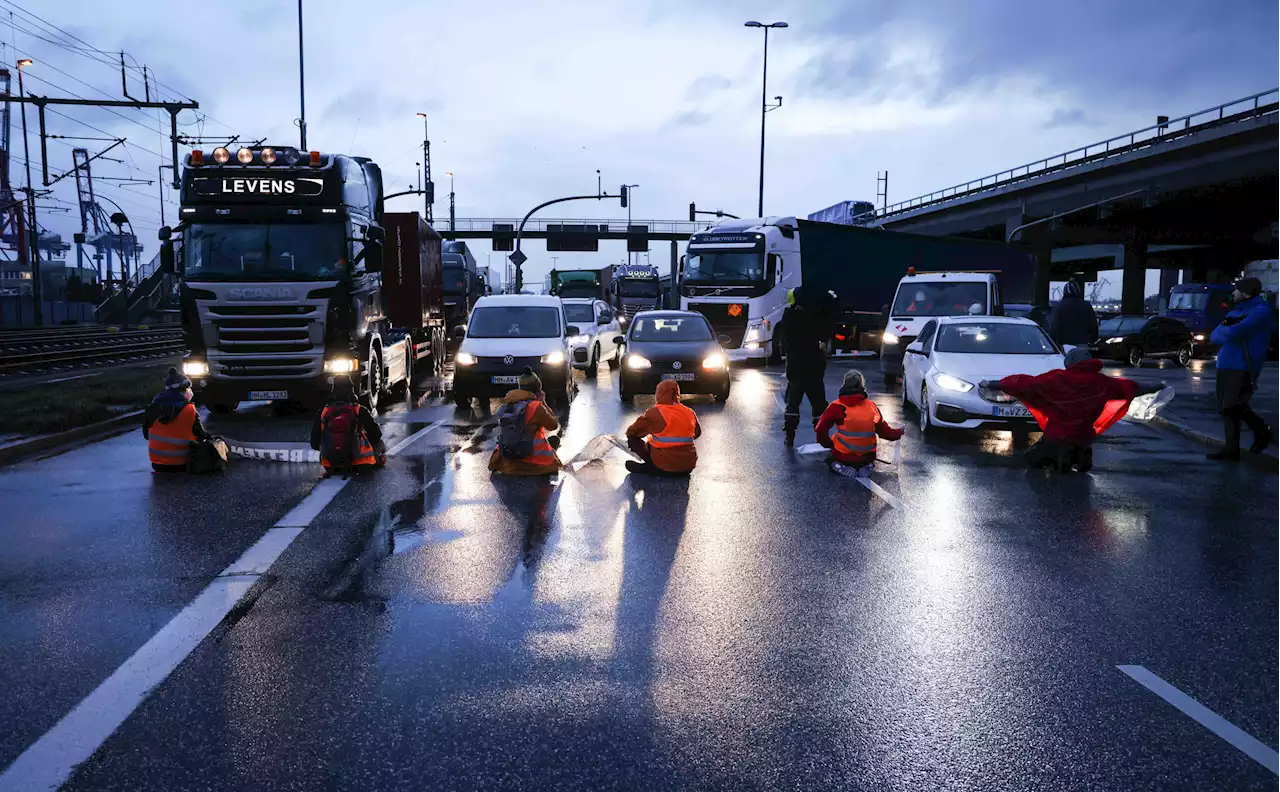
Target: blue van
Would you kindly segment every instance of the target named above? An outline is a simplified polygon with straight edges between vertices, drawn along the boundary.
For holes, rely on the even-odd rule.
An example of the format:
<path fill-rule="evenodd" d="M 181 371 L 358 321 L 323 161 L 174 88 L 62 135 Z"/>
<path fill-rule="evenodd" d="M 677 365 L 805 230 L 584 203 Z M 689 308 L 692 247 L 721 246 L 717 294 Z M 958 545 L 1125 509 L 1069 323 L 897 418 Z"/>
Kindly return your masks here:
<path fill-rule="evenodd" d="M 1216 348 L 1209 341 L 1210 334 L 1221 322 L 1226 313 L 1230 310 L 1233 286 L 1229 284 L 1180 284 L 1172 287 L 1166 316 L 1179 320 L 1192 332 L 1195 357 L 1205 357 L 1216 353 Z"/>

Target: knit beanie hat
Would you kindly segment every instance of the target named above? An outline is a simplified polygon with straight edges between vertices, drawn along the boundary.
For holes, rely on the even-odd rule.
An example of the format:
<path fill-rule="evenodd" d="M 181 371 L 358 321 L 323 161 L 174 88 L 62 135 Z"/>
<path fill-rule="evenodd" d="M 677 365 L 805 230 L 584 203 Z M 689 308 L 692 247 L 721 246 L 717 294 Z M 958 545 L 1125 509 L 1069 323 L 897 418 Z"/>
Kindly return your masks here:
<path fill-rule="evenodd" d="M 171 367 L 168 370 L 165 380 L 165 390 L 184 390 L 191 387 L 192 384 L 189 378 L 182 374 L 175 368 Z"/>
<path fill-rule="evenodd" d="M 542 384 L 539 377 L 533 371 L 530 367 L 525 367 L 519 377 L 518 386 L 522 389 L 535 394 L 542 390 Z"/>
<path fill-rule="evenodd" d="M 865 378 L 861 371 L 857 369 L 849 369 L 845 374 L 843 378 L 843 385 L 842 390 L 850 390 L 866 391 Z"/>

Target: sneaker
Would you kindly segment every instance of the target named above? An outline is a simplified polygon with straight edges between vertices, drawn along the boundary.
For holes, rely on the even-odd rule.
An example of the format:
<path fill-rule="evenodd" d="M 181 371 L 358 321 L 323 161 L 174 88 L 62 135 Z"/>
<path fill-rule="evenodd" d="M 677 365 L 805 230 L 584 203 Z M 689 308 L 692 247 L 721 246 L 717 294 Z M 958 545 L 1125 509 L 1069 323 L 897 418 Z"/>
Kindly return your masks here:
<path fill-rule="evenodd" d="M 829 465 L 829 469 L 833 472 L 847 478 L 856 478 L 859 474 L 859 469 L 833 461 Z"/>
<path fill-rule="evenodd" d="M 646 467 L 641 463 L 631 460 L 625 461 L 625 466 L 628 471 L 632 473 L 643 473 Z"/>
<path fill-rule="evenodd" d="M 1256 435 L 1253 443 L 1249 448 L 1250 453 L 1260 454 L 1269 446 L 1273 438 L 1273 432 L 1268 428 L 1262 435 Z"/>

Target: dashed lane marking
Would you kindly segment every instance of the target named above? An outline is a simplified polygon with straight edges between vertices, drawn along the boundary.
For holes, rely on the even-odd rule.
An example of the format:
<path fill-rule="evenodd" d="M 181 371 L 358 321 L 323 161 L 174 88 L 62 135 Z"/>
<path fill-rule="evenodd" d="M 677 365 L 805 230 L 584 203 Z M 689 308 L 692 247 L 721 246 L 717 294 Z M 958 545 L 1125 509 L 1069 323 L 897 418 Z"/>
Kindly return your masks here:
<path fill-rule="evenodd" d="M 1273 773 L 1280 776 L 1280 759 L 1277 752 L 1223 718 L 1141 665 L 1118 665 L 1118 669 L 1178 709 Z"/>
<path fill-rule="evenodd" d="M 55 791 L 71 777 L 77 766 L 89 758 L 200 643 L 234 609 L 298 536 L 349 483 L 348 479 L 332 478 L 319 481 L 310 493 L 229 566 L 190 603 L 45 734 L 30 746 L 0 775 L 0 792 Z M 394 457 L 446 421 L 440 420 L 407 437 L 386 452 Z"/>
<path fill-rule="evenodd" d="M 904 505 L 900 500 L 873 481 L 863 478 L 855 478 L 854 480 L 861 484 L 871 492 L 884 500 L 893 508 L 899 510 L 904 510 Z"/>

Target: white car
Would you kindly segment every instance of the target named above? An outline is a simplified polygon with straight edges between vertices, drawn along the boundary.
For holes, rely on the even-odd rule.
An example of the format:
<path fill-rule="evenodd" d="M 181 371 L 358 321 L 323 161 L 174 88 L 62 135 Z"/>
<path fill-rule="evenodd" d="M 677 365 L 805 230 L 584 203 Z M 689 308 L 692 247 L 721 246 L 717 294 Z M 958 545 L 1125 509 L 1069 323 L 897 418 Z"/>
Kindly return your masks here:
<path fill-rule="evenodd" d="M 944 427 L 970 429 L 993 425 L 1012 429 L 1031 428 L 1035 422 L 1026 408 L 1007 394 L 984 391 L 978 385 L 984 380 L 997 380 L 1013 374 L 1036 375 L 1065 367 L 1063 353 L 1038 324 L 1028 319 L 991 316 L 949 316 L 934 318 L 925 324 L 916 339 L 906 347 L 901 392 L 904 408 L 913 405 L 918 409 L 921 434 L 926 436 L 935 428 Z"/>
<path fill-rule="evenodd" d="M 469 408 L 474 397 L 484 400 L 501 397 L 517 386 L 520 373 L 528 366 L 539 376 L 548 401 L 556 408 L 567 407 L 576 395 L 576 384 L 569 361 L 569 338 L 579 334 L 582 329 L 566 321 L 560 300 L 555 297 L 520 294 L 485 296 L 476 301 L 464 337 L 454 359 L 453 397 L 458 407 Z"/>
<path fill-rule="evenodd" d="M 563 309 L 567 322 L 578 327 L 580 333 L 568 339 L 573 368 L 585 371 L 588 378 L 594 378 L 598 372 L 598 366 L 601 361 L 608 360 L 611 369 L 619 366 L 619 347 L 613 340 L 622 333 L 621 326 L 611 307 L 604 301 L 587 298 L 562 298 Z"/>

